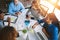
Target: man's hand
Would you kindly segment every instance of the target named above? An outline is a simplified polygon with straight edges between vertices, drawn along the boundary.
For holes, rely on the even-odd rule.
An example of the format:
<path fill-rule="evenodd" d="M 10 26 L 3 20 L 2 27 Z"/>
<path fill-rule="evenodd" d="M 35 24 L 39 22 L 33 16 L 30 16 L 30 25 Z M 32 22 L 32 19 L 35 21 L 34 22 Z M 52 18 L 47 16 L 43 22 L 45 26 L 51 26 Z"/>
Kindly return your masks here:
<path fill-rule="evenodd" d="M 38 25 L 40 25 L 36 22 L 32 27 L 33 29 Z"/>
<path fill-rule="evenodd" d="M 20 15 L 22 13 L 20 12 L 16 12 L 15 15 L 16 16 Z"/>

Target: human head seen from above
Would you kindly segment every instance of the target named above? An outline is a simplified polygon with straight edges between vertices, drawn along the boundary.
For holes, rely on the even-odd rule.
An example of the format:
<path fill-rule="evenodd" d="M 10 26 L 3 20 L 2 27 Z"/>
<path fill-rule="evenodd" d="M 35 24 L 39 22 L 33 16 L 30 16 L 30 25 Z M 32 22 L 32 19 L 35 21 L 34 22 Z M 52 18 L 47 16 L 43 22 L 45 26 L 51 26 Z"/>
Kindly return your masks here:
<path fill-rule="evenodd" d="M 13 0 L 14 4 L 17 5 L 19 1 L 20 0 Z"/>
<path fill-rule="evenodd" d="M 3 20 L 4 18 L 4 13 L 1 9 L 0 11 L 0 20 Z"/>

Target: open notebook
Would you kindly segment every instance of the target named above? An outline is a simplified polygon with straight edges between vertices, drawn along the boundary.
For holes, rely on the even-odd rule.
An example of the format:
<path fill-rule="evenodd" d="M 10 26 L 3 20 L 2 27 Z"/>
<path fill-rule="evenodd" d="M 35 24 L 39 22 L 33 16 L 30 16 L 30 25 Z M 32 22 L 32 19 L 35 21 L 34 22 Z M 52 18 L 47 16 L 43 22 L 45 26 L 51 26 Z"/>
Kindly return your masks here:
<path fill-rule="evenodd" d="M 5 15 L 4 17 L 4 21 L 5 19 L 6 21 L 9 16 L 11 18 L 11 22 L 14 23 L 17 21 L 17 17 L 15 16 L 9 15 Z"/>

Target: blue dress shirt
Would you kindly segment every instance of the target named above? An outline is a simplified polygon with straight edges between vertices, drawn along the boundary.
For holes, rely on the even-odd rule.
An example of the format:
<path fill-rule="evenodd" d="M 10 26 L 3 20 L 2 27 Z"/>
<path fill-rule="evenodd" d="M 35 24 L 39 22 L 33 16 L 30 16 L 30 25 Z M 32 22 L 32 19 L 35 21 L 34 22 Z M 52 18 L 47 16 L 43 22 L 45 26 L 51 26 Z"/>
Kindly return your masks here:
<path fill-rule="evenodd" d="M 19 1 L 17 5 L 14 4 L 14 2 L 11 2 L 9 6 L 8 13 L 9 11 L 9 14 L 13 15 L 17 12 L 23 12 L 25 9 L 22 3 L 20 2 Z"/>

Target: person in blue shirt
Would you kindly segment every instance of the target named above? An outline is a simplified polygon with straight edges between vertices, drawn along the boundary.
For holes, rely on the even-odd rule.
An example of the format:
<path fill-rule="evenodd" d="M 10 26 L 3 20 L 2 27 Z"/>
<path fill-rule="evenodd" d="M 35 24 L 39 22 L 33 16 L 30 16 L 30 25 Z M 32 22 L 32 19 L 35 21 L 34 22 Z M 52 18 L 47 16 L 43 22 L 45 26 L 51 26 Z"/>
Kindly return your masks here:
<path fill-rule="evenodd" d="M 4 15 L 2 11 L 0 9 L 0 31 L 3 27 L 3 23 Z"/>
<path fill-rule="evenodd" d="M 16 16 L 22 13 L 25 9 L 22 3 L 18 0 L 13 0 L 9 5 L 9 9 L 8 10 L 9 14 L 13 15 L 17 15 Z"/>
<path fill-rule="evenodd" d="M 4 21 L 7 21 L 8 23 L 7 27 L 8 26 L 10 26 L 10 18 L 8 16 L 7 20 L 4 20 L 4 13 L 1 9 L 0 11 L 0 31 L 3 27 L 4 29 Z"/>
<path fill-rule="evenodd" d="M 52 20 L 48 18 L 46 20 L 42 19 L 44 20 L 38 20 L 39 24 L 43 22 L 45 23 L 43 26 L 43 27 L 45 31 L 42 31 L 48 36 L 48 40 L 58 40 L 58 27 L 53 24 L 52 25 Z"/>

